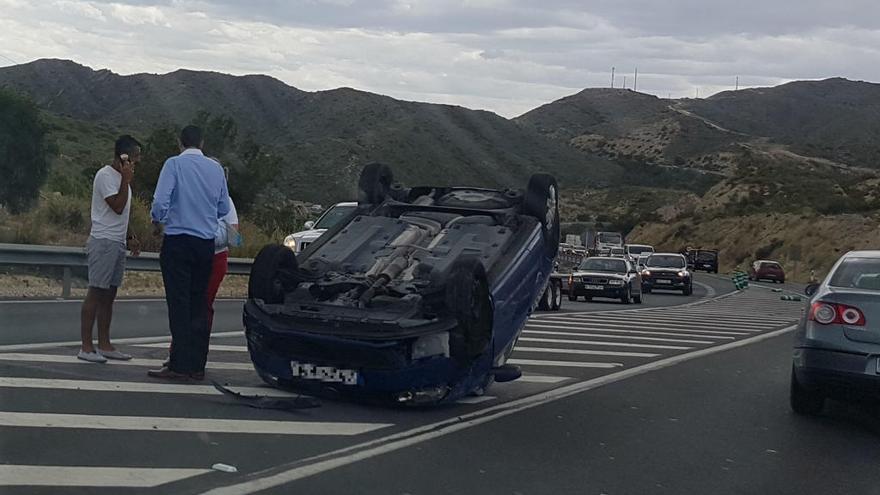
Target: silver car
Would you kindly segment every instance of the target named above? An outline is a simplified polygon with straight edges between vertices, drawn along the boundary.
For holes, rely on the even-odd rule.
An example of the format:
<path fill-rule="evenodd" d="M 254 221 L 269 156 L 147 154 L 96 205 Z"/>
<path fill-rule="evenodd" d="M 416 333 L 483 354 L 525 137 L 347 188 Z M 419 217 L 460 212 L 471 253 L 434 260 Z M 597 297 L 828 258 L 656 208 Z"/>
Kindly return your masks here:
<path fill-rule="evenodd" d="M 823 409 L 826 397 L 848 400 L 880 399 L 880 251 L 854 251 L 843 256 L 835 265 L 823 283 L 807 286 L 806 293 L 811 297 L 810 306 L 800 323 L 795 336 L 790 399 L 792 409 L 798 414 L 818 414 Z"/>

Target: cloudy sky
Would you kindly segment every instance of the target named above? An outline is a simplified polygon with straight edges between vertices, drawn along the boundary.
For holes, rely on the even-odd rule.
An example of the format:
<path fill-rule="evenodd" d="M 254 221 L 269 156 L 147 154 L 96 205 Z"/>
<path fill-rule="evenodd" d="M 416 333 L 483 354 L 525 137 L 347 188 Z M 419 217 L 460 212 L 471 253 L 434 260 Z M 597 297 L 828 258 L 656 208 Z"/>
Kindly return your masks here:
<path fill-rule="evenodd" d="M 634 69 L 638 67 L 638 90 L 664 97 L 694 97 L 732 88 L 738 75 L 741 87 L 773 85 L 792 80 L 838 76 L 880 82 L 880 2 L 876 0 L 525 0 L 125 0 L 0 0 L 0 65 L 23 63 L 39 58 L 62 58 L 124 74 L 143 72 L 162 73 L 181 68 L 219 71 L 233 74 L 266 73 L 306 91 L 348 86 L 404 99 L 455 104 L 494 111 L 509 118 L 586 87 L 611 86 L 611 66 L 616 67 L 615 85 L 632 87 Z"/>

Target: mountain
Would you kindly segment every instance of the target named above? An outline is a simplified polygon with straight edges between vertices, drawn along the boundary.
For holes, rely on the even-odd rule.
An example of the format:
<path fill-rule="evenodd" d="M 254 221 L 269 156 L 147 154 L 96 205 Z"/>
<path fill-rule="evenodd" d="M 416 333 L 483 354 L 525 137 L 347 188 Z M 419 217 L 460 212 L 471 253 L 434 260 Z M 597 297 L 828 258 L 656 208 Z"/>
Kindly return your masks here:
<path fill-rule="evenodd" d="M 40 60 L 26 64 L 0 69 L 0 86 L 29 95 L 42 109 L 61 117 L 129 132 L 142 137 L 155 128 L 169 124 L 185 125 L 201 110 L 234 118 L 241 135 L 249 135 L 258 143 L 284 155 L 286 164 L 275 186 L 292 197 L 309 201 L 325 202 L 351 198 L 361 165 L 372 160 L 390 163 L 400 178 L 408 183 L 439 184 L 464 183 L 482 186 L 524 186 L 529 174 L 540 171 L 554 173 L 564 186 L 573 187 L 619 180 L 623 171 L 612 160 L 580 152 L 490 112 L 470 110 L 462 107 L 402 101 L 348 88 L 314 92 L 301 91 L 268 76 L 234 76 L 210 72 L 180 70 L 164 75 L 144 74 L 121 76 L 104 69 L 96 71 L 67 60 Z"/>

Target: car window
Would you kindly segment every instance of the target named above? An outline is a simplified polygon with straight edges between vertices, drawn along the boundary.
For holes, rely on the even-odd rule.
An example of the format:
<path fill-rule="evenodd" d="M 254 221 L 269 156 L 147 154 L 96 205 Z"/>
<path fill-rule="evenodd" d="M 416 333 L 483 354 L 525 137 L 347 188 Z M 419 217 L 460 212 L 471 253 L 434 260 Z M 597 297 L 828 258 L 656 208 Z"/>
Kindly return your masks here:
<path fill-rule="evenodd" d="M 868 290 L 880 290 L 880 259 L 852 258 L 842 262 L 834 273 L 829 282 L 829 286 L 844 288 L 854 288 Z"/>
<path fill-rule="evenodd" d="M 600 242 L 607 243 L 622 243 L 622 238 L 620 234 L 612 233 L 600 233 L 598 236 Z"/>
<path fill-rule="evenodd" d="M 717 256 L 715 253 L 711 252 L 701 252 L 697 254 L 696 258 L 701 261 L 713 261 L 715 260 Z"/>
<path fill-rule="evenodd" d="M 588 258 L 581 263 L 580 270 L 589 271 L 595 271 L 619 273 L 624 273 L 628 271 L 626 262 L 620 259 L 600 258 Z"/>
<path fill-rule="evenodd" d="M 652 248 L 648 246 L 629 246 L 627 249 L 630 254 L 635 254 L 648 253 L 653 252 L 653 248 Z"/>
<path fill-rule="evenodd" d="M 356 207 L 354 206 L 334 206 L 323 215 L 321 217 L 314 227 L 316 229 L 328 229 L 332 228 L 351 213 Z"/>
<path fill-rule="evenodd" d="M 763 268 L 779 269 L 783 269 L 782 268 L 780 264 L 775 262 L 765 262 L 761 264 L 762 269 Z"/>
<path fill-rule="evenodd" d="M 685 268 L 686 264 L 683 257 L 676 255 L 654 255 L 649 257 L 646 264 L 648 267 L 665 268 Z"/>

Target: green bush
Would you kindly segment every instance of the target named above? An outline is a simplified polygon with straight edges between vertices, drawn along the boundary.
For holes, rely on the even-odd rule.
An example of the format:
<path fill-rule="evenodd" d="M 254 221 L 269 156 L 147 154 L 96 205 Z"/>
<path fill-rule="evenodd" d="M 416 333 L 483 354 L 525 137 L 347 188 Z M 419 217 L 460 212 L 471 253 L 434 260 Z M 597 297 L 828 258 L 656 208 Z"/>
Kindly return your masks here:
<path fill-rule="evenodd" d="M 82 232 L 89 227 L 90 216 L 89 209 L 90 205 L 85 202 L 83 198 L 53 194 L 46 199 L 40 210 L 46 222 L 53 227 L 76 233 Z"/>

